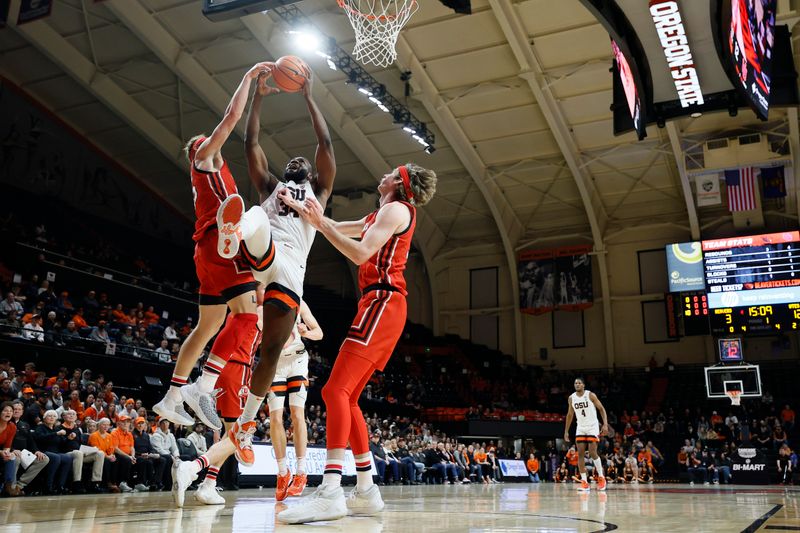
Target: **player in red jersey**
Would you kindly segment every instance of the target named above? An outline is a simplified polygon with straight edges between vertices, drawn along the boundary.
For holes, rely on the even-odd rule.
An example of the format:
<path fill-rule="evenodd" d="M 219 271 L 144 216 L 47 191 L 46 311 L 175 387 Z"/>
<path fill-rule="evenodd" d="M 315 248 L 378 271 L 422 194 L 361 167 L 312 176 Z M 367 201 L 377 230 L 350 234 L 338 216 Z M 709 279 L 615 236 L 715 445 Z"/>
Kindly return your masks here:
<path fill-rule="evenodd" d="M 381 511 L 384 505 L 378 488 L 373 484 L 367 428 L 357 400 L 375 370 L 383 370 L 403 330 L 406 319 L 406 283 L 403 275 L 416 223 L 416 206 L 426 205 L 436 191 L 436 177 L 434 172 L 412 164 L 405 164 L 385 175 L 379 184 L 380 208 L 361 220 L 349 222 L 335 222 L 324 217 L 322 206 L 312 198 L 300 203 L 287 194 L 282 194 L 281 199 L 317 229 L 345 256 L 359 266 L 359 286 L 362 292 L 356 316 L 341 347 L 328 381 L 321 392 L 327 408 L 327 456 L 322 485 L 301 503 L 278 514 L 278 521 L 285 523 L 301 523 L 342 518 L 346 515 L 374 515 Z M 357 473 L 357 485 L 346 501 L 341 486 L 342 466 L 348 440 L 354 454 Z"/>
<path fill-rule="evenodd" d="M 231 428 L 241 413 L 248 395 L 252 364 L 262 339 L 264 287 L 259 285 L 256 291 L 258 321 L 256 327 L 247 331 L 245 339 L 233 354 L 217 380 L 218 393 L 216 407 L 223 418 L 226 433 Z M 216 484 L 219 471 L 225 461 L 235 450 L 235 445 L 228 439 L 222 438 L 198 459 L 190 462 L 175 461 L 173 467 L 173 496 L 178 507 L 182 507 L 186 490 L 203 468 L 208 468 L 204 481 L 199 485 L 194 497 L 198 502 L 208 505 L 222 505 L 226 501 L 216 492 Z"/>
<path fill-rule="evenodd" d="M 257 321 L 256 308 L 255 281 L 249 268 L 238 266 L 234 261 L 222 259 L 218 252 L 218 208 L 227 197 L 238 193 L 237 186 L 221 153 L 221 148 L 243 115 L 251 84 L 260 74 L 268 72 L 273 63 L 257 63 L 246 73 L 234 94 L 221 121 L 210 136 L 200 135 L 191 139 L 186 146 L 186 154 L 191 167 L 191 182 L 196 218 L 194 238 L 195 244 L 194 258 L 199 282 L 199 319 L 197 325 L 181 347 L 167 395 L 152 408 L 160 416 L 180 425 L 189 425 L 194 422 L 181 405 L 185 401 L 205 424 L 214 429 L 220 429 L 221 425 L 211 392 L 218 377 L 233 353 L 254 329 Z M 189 376 L 203 349 L 224 323 L 228 307 L 232 313 L 216 338 L 201 376 L 195 384 L 187 385 Z"/>

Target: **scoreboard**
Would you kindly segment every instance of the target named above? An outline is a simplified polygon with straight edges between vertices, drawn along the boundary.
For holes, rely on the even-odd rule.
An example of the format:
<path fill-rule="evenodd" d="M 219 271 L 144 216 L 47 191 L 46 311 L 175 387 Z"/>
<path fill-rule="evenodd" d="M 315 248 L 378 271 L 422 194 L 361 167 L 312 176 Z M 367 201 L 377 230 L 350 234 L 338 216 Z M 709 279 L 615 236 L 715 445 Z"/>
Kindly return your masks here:
<path fill-rule="evenodd" d="M 800 302 L 800 232 L 795 231 L 737 238 L 702 241 L 704 268 L 710 309 L 746 306 L 764 306 Z"/>
<path fill-rule="evenodd" d="M 772 334 L 800 330 L 800 303 L 763 305 L 732 308 L 719 308 L 711 310 L 711 334 L 718 334 Z"/>
<path fill-rule="evenodd" d="M 777 233 L 701 241 L 702 268 L 706 291 L 681 292 L 681 317 L 686 335 L 702 334 L 708 331 L 715 335 L 770 335 L 800 330 L 800 231 Z M 677 276 L 688 276 L 692 273 L 680 271 Z M 703 329 L 701 322 L 705 322 L 709 329 Z M 675 278 L 677 273 L 672 272 L 670 277 Z"/>

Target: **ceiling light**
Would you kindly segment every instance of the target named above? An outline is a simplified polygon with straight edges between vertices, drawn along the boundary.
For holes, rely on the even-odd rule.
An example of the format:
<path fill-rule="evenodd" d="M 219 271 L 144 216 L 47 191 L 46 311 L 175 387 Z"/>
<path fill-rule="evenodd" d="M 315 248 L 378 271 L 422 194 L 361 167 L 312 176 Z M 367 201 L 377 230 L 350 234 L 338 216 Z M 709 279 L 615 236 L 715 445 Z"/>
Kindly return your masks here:
<path fill-rule="evenodd" d="M 300 49 L 308 51 L 318 51 L 321 47 L 321 37 L 316 31 L 305 29 L 300 30 L 290 30 L 289 32 L 293 37 L 294 42 Z"/>

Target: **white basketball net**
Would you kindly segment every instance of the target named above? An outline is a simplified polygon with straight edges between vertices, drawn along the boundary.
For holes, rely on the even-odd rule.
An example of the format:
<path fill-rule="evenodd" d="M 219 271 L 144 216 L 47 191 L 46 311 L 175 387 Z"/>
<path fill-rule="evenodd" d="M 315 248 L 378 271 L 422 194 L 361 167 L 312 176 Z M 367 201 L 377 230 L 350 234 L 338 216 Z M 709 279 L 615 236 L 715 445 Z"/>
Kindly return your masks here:
<path fill-rule="evenodd" d="M 358 60 L 365 63 L 371 63 L 377 66 L 386 67 L 395 61 L 397 56 L 396 43 L 400 31 L 419 7 L 417 0 L 337 0 L 338 4 L 346 13 L 354 29 L 356 42 L 353 52 L 354 57 Z"/>
<path fill-rule="evenodd" d="M 730 398 L 731 402 L 732 405 L 736 406 L 740 405 L 741 399 L 741 391 L 726 391 L 725 394 Z"/>

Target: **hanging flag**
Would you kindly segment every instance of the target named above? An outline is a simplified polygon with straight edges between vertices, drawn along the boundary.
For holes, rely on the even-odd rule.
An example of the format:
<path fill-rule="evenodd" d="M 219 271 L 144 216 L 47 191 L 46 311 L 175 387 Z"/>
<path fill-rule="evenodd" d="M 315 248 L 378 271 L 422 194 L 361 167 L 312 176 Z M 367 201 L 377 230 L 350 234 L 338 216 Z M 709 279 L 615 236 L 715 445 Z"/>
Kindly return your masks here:
<path fill-rule="evenodd" d="M 726 170 L 725 175 L 728 199 L 728 207 L 731 212 L 754 210 L 756 208 L 755 191 L 755 173 L 753 167 L 747 167 L 734 170 Z"/>
<path fill-rule="evenodd" d="M 784 166 L 761 168 L 761 175 L 763 187 L 763 198 L 782 198 L 786 196 L 785 171 Z"/>
<path fill-rule="evenodd" d="M 33 21 L 50 15 L 52 7 L 53 0 L 20 0 L 20 6 L 17 24 L 20 25 L 24 23 Z"/>
<path fill-rule="evenodd" d="M 697 207 L 709 206 L 721 204 L 722 200 L 719 182 L 719 177 L 717 173 L 710 175 L 695 176 Z"/>

